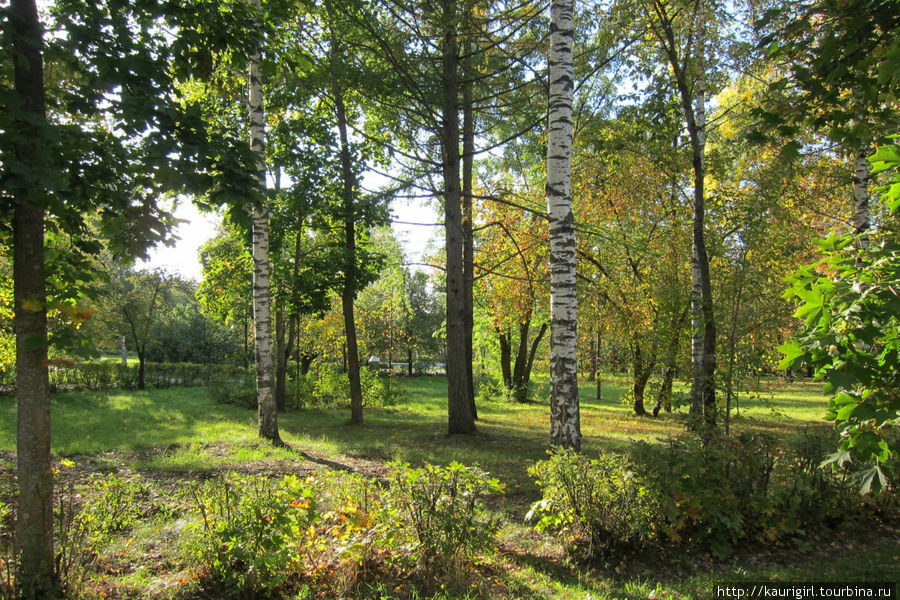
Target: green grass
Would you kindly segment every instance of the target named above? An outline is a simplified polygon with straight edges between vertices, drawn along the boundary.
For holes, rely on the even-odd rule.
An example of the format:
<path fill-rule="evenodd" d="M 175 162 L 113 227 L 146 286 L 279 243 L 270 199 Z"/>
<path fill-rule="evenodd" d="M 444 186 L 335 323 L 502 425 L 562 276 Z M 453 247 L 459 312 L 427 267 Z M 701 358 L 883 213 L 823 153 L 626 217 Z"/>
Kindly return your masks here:
<path fill-rule="evenodd" d="M 403 386 L 407 400 L 396 406 L 367 409 L 363 426 L 350 426 L 348 409 L 311 409 L 278 415 L 282 437 L 293 449 L 373 473 L 385 462 L 396 459 L 412 462 L 479 464 L 507 485 L 506 495 L 492 505 L 504 522 L 501 544 L 517 550 L 495 558 L 503 598 L 644 599 L 649 597 L 706 600 L 717 582 L 765 580 L 806 581 L 836 579 L 871 581 L 900 579 L 897 531 L 888 525 L 887 535 L 860 533 L 813 540 L 806 551 L 776 550 L 737 556 L 728 563 L 715 563 L 705 556 L 686 555 L 670 564 L 646 563 L 623 556 L 623 563 L 600 570 L 571 564 L 562 554 L 559 540 L 536 534 L 521 523 L 527 506 L 537 498 L 537 489 L 527 472 L 528 465 L 545 457 L 549 424 L 546 380 L 535 381 L 535 402 L 519 404 L 495 401 L 479 403 L 478 434 L 471 436 L 446 435 L 446 378 L 418 377 L 391 382 Z M 257 439 L 255 410 L 215 403 L 202 388 L 173 388 L 165 390 L 56 393 L 52 397 L 53 451 L 88 470 L 135 470 L 154 477 L 194 478 L 198 474 L 234 469 L 282 472 L 315 467 L 294 450 L 275 449 Z M 583 384 L 581 395 L 583 450 L 590 455 L 622 448 L 631 440 L 658 441 L 684 433 L 684 410 L 656 418 L 636 417 L 618 400 L 628 383 L 625 378 L 606 378 L 598 401 L 593 383 Z M 759 391 L 741 396 L 733 429 L 764 429 L 782 436 L 802 427 L 822 426 L 826 403 L 818 384 L 803 381 L 788 386 L 775 381 L 763 383 Z M 138 569 L 119 577 L 118 587 L 136 596 L 176 597 L 179 582 L 186 574 L 175 569 L 157 574 Z M 0 395 L 0 453 L 0 470 L 12 470 L 9 458 L 15 450 L 15 399 Z M 166 544 L 153 542 L 153 536 L 173 536 L 174 523 L 161 522 L 137 532 L 148 546 L 121 550 L 134 561 Z"/>
<path fill-rule="evenodd" d="M 333 458 L 341 456 L 382 462 L 397 459 L 414 463 L 429 462 L 445 464 L 453 460 L 478 465 L 507 481 L 511 491 L 534 491 L 525 467 L 545 456 L 549 424 L 546 380 L 538 380 L 534 387 L 535 401 L 523 404 L 494 401 L 479 403 L 478 433 L 473 436 L 446 436 L 446 378 L 434 376 L 395 380 L 394 385 L 403 385 L 408 401 L 392 407 L 366 409 L 364 426 L 349 426 L 347 409 L 316 409 L 288 412 L 279 416 L 280 433 L 287 444 L 314 454 Z M 203 388 L 173 388 L 143 391 L 62 392 L 52 395 L 52 448 L 58 456 L 94 455 L 114 451 L 136 452 L 137 467 L 164 470 L 207 470 L 259 460 L 292 460 L 291 453 L 271 449 L 257 439 L 255 411 L 231 405 L 215 404 Z M 606 378 L 602 385 L 603 397 L 598 402 L 593 382 L 581 385 L 581 412 L 584 452 L 589 454 L 622 448 L 631 440 L 660 440 L 681 434 L 684 428 L 684 411 L 661 415 L 657 418 L 637 417 L 619 399 L 628 381 L 624 378 Z M 814 383 L 798 383 L 787 387 L 774 384 L 740 400 L 740 416 L 733 419 L 734 428 L 762 428 L 783 432 L 808 424 L 820 424 L 826 401 Z M 0 451 L 13 452 L 15 447 L 15 399 L 7 394 L 0 397 Z M 142 458 L 140 450 L 163 447 L 166 451 Z"/>

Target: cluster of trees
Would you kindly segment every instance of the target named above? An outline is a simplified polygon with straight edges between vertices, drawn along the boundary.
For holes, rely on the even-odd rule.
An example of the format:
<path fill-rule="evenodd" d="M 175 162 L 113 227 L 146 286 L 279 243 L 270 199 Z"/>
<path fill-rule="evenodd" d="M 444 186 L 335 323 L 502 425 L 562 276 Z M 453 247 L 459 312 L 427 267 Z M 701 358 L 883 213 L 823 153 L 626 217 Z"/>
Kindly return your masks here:
<path fill-rule="evenodd" d="M 413 346 L 426 282 L 393 264 L 367 294 L 392 310 L 371 309 L 361 291 L 374 282 L 385 261 L 378 258 L 376 227 L 388 222 L 387 200 L 393 196 L 433 198 L 443 210 L 444 339 L 450 433 L 473 433 L 477 417 L 473 369 L 477 306 L 483 310 L 481 334 L 495 337 L 506 386 L 523 393 L 541 340 L 550 332 L 550 444 L 578 450 L 580 444 L 577 374 L 579 359 L 593 374 L 602 349 L 614 345 L 632 367 L 634 411 L 643 415 L 647 381 L 657 368 L 665 374 L 653 413 L 668 405 L 675 373 L 691 373 L 691 414 L 697 429 L 721 423 L 718 391 L 725 392 L 725 427 L 737 379 L 749 369 L 773 364 L 772 346 L 791 332 L 781 276 L 811 259 L 810 241 L 832 226 L 851 231 L 860 249 L 889 218 L 869 210 L 869 153 L 897 127 L 898 13 L 890 0 L 714 3 L 702 0 L 624 0 L 576 5 L 570 0 L 553 0 L 549 14 L 538 3 L 477 0 L 324 2 L 320 7 L 286 0 L 230 0 L 218 3 L 58 0 L 41 16 L 34 0 L 12 0 L 3 10 L 0 131 L 4 267 L 11 269 L 13 314 L 19 421 L 17 546 L 23 595 L 46 596 L 53 585 L 47 314 L 78 327 L 92 316 L 82 305 L 103 280 L 101 254 L 125 263 L 165 237 L 172 219 L 162 200 L 180 193 L 229 215 L 225 233 L 204 249 L 205 276 L 196 293 L 205 312 L 242 328 L 254 344 L 260 435 L 278 444 L 277 410 L 287 357 L 298 351 L 304 319 L 338 305 L 350 386 L 352 423 L 363 422 L 359 362 L 368 353 Z M 129 292 L 142 285 L 139 302 L 154 302 L 171 289 L 161 275 L 133 273 L 109 280 L 124 309 Z M 385 193 L 362 189 L 362 173 L 380 169 L 393 183 Z M 147 344 L 135 319 L 129 329 L 141 356 Z M 54 342 L 73 345 L 73 335 L 58 335 Z"/>

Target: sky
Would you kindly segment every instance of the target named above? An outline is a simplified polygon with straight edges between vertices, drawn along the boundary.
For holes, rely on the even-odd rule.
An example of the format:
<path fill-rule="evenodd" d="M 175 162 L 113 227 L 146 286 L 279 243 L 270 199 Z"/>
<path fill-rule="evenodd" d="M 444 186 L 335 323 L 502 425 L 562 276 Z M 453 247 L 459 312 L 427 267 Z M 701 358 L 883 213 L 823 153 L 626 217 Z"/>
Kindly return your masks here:
<path fill-rule="evenodd" d="M 190 200 L 181 200 L 175 211 L 176 218 L 183 220 L 173 232 L 178 239 L 173 247 L 158 246 L 150 251 L 148 260 L 137 263 L 136 268 L 160 268 L 170 273 L 177 274 L 186 279 L 193 279 L 199 282 L 202 278 L 202 269 L 199 258 L 199 251 L 208 240 L 215 236 L 221 219 L 218 215 L 199 212 Z M 407 260 L 413 269 L 419 268 L 429 247 L 429 241 L 433 236 L 442 234 L 444 228 L 431 226 L 411 225 L 407 223 L 434 223 L 438 221 L 436 210 L 419 202 L 398 202 L 393 208 L 393 220 L 404 222 L 393 224 L 394 233 L 404 250 Z"/>
<path fill-rule="evenodd" d="M 178 238 L 174 247 L 158 246 L 150 250 L 148 260 L 137 264 L 136 268 L 160 268 L 170 273 L 178 274 L 187 279 L 193 279 L 199 282 L 202 278 L 202 270 L 199 258 L 199 251 L 207 241 L 216 235 L 216 230 L 222 219 L 217 215 L 208 213 L 200 213 L 190 200 L 181 200 L 175 211 L 176 218 L 183 220 L 172 233 Z"/>

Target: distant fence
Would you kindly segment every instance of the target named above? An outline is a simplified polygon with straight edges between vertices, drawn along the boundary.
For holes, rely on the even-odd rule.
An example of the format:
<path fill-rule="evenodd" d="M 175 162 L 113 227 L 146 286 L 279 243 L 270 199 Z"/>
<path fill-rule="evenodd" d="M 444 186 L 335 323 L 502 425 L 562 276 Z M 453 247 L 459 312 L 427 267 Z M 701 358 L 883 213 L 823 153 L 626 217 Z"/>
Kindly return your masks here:
<path fill-rule="evenodd" d="M 110 361 L 77 363 L 73 366 L 50 366 L 49 375 L 51 388 L 65 390 L 133 389 L 137 387 L 139 364 L 132 359 L 126 367 L 119 362 Z M 227 380 L 233 381 L 248 377 L 248 371 L 240 365 L 178 363 L 157 363 L 147 362 L 145 366 L 145 383 L 147 387 L 202 386 L 214 381 Z M 0 369 L 0 392 L 11 392 L 15 390 L 16 367 L 3 365 Z"/>

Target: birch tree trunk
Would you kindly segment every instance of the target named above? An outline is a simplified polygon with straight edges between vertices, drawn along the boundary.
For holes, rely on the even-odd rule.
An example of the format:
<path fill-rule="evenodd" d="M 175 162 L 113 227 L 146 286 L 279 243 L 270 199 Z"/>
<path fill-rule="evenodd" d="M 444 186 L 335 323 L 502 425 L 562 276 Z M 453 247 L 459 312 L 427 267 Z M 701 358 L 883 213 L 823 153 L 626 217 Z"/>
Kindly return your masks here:
<path fill-rule="evenodd" d="M 868 160 L 868 147 L 864 145 L 857 150 L 855 157 L 855 165 L 853 181 L 854 199 L 854 207 L 853 220 L 854 232 L 857 237 L 858 248 L 865 249 L 869 246 L 869 237 L 868 232 L 870 228 L 869 211 L 869 200 L 868 185 L 870 178 L 870 164 Z"/>
<path fill-rule="evenodd" d="M 551 389 L 550 394 L 550 445 L 579 451 L 581 442 L 580 415 L 577 381 L 577 336 L 575 235 L 571 193 L 571 166 L 574 129 L 573 112 L 574 71 L 573 64 L 573 22 L 574 0 L 551 0 L 551 12 L 549 66 L 549 97 L 547 175 L 547 198 L 550 230 L 551 303 L 550 364 Z"/>
<path fill-rule="evenodd" d="M 257 184 L 260 196 L 258 204 L 254 204 L 251 215 L 253 274 L 252 284 L 258 412 L 258 431 L 260 436 L 278 445 L 283 444 L 278 431 L 276 406 L 273 387 L 273 349 L 271 325 L 269 230 L 268 200 L 265 196 L 266 184 L 263 98 L 263 83 L 259 65 L 261 54 L 258 46 L 249 55 L 248 98 L 250 129 L 250 147 L 256 158 L 256 168 Z M 261 7 L 260 0 L 249 0 L 258 11 Z"/>
<path fill-rule="evenodd" d="M 447 355 L 446 366 L 448 382 L 448 433 L 471 433 L 476 430 L 472 403 L 469 398 L 466 360 L 463 255 L 463 240 L 460 183 L 460 154 L 459 149 L 460 133 L 458 108 L 459 84 L 458 8 L 456 0 L 442 0 L 442 37 L 441 41 L 442 59 L 442 121 L 441 125 L 442 171 L 444 190 L 444 210 L 446 245 L 446 268 L 447 305 L 446 334 Z"/>
<path fill-rule="evenodd" d="M 17 590 L 22 598 L 56 597 L 58 585 L 55 573 L 53 543 L 53 479 L 50 460 L 50 410 L 47 356 L 47 326 L 45 277 L 43 188 L 38 180 L 25 180 L 14 190 L 13 233 L 14 324 L 16 339 L 17 454 L 18 507 L 15 528 L 15 544 L 18 562 Z M 43 79 L 42 34 L 35 0 L 12 0 L 8 17 L 13 46 L 14 92 L 22 102 L 21 113 L 12 125 L 18 130 L 14 150 L 15 158 L 38 174 L 44 172 L 38 143 L 45 136 L 41 124 L 46 123 L 46 105 Z"/>
<path fill-rule="evenodd" d="M 690 95 L 686 81 L 680 86 L 692 148 L 694 177 L 693 217 L 691 271 L 692 343 L 692 358 L 691 415 L 696 421 L 701 415 L 708 425 L 716 425 L 716 398 L 715 387 L 716 351 L 716 333 L 708 256 L 705 244 L 705 127 L 706 123 L 705 96 L 706 90 L 703 64 L 705 49 L 705 25 L 702 0 L 698 0 L 696 6 L 696 46 L 695 57 L 701 64 L 694 87 L 694 99 Z"/>

